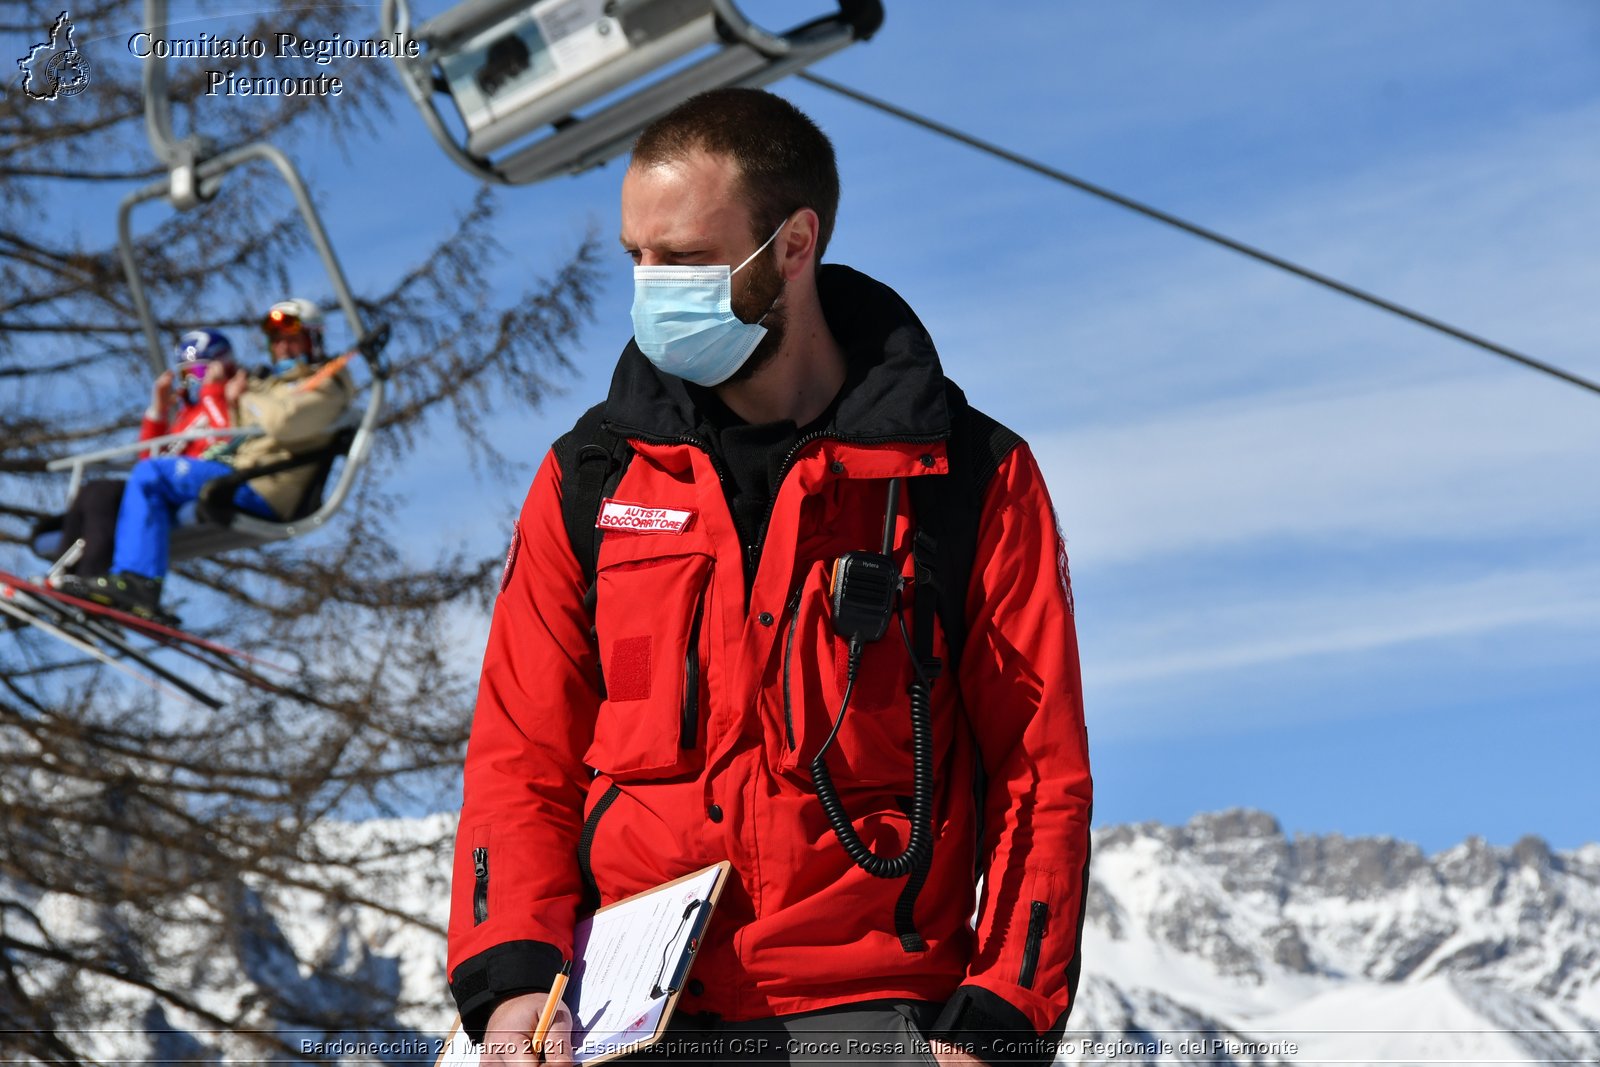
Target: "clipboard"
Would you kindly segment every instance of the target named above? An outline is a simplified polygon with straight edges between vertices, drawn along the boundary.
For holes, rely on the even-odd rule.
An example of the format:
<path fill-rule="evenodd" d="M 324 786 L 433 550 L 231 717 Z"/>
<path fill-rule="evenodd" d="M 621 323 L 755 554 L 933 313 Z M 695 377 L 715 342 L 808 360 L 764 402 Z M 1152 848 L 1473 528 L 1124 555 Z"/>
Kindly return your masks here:
<path fill-rule="evenodd" d="M 573 1060 L 577 1065 L 598 1064 L 652 1045 L 664 1035 L 701 944 L 704 931 L 729 876 L 731 863 L 725 860 L 603 907 L 575 927 L 573 969 L 563 998 L 573 1017 Z M 443 1045 L 434 1067 L 476 1067 L 480 1047 L 462 1034 L 458 1017 Z"/>

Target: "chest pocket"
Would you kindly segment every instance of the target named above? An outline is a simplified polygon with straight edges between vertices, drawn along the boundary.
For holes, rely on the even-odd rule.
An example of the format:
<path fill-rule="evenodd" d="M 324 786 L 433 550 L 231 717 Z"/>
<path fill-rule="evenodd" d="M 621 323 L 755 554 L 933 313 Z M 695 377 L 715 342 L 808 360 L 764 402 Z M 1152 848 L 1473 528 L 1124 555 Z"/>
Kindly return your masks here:
<path fill-rule="evenodd" d="M 847 686 L 848 644 L 833 631 L 829 598 L 829 561 L 818 561 L 810 567 L 796 597 L 783 639 L 779 694 L 781 716 L 778 768 L 810 780 L 810 764 L 831 731 Z M 847 714 L 825 758 L 834 782 L 841 790 L 857 784 L 909 795 L 912 783 L 910 707 L 907 690 L 914 677 L 909 653 L 897 622 L 893 618 L 883 639 L 865 646 Z M 899 609 L 909 634 L 912 623 L 911 599 L 915 592 L 908 588 Z"/>
<path fill-rule="evenodd" d="M 592 742 L 584 761 L 617 781 L 670 777 L 696 769 L 704 759 L 703 731 L 707 700 L 705 648 L 712 559 L 706 554 L 688 553 L 622 561 L 598 570 L 596 580 L 595 622 L 605 690 Z"/>

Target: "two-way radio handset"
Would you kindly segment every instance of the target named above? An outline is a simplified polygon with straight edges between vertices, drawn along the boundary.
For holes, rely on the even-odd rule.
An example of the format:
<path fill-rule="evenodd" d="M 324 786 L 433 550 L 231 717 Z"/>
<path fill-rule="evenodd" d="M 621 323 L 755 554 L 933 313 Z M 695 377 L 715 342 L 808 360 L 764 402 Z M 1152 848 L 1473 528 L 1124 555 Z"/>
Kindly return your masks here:
<path fill-rule="evenodd" d="M 932 849 L 932 738 L 929 685 L 913 655 L 913 667 L 918 679 L 909 687 L 913 757 L 913 788 L 910 837 L 904 852 L 893 858 L 877 857 L 855 832 L 835 790 L 824 758 L 839 730 L 847 710 L 865 644 L 879 640 L 887 632 L 903 582 L 892 556 L 900 483 L 896 477 L 889 484 L 881 552 L 850 552 L 836 560 L 829 585 L 832 627 L 848 644 L 846 686 L 839 712 L 828 735 L 810 764 L 814 787 L 836 837 L 858 867 L 877 877 L 892 878 L 905 876 L 925 863 Z M 901 629 L 910 655 L 910 642 L 901 621 Z"/>
<path fill-rule="evenodd" d="M 892 556 L 900 480 L 896 478 L 889 481 L 880 551 L 876 553 L 858 551 L 848 553 L 835 561 L 830 580 L 831 621 L 835 632 L 849 643 L 853 655 L 859 656 L 860 645 L 880 640 L 887 631 L 897 597 L 903 583 Z"/>
<path fill-rule="evenodd" d="M 830 594 L 831 620 L 835 632 L 853 647 L 879 640 L 887 631 L 901 583 L 899 570 L 887 554 L 857 551 L 848 553 L 835 561 L 831 577 Z"/>

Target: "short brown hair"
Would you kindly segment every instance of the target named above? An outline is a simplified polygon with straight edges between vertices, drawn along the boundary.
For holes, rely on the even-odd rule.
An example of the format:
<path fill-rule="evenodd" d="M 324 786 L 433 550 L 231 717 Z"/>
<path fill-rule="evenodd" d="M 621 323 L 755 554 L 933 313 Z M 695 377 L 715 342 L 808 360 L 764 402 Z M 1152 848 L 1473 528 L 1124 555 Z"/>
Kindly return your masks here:
<path fill-rule="evenodd" d="M 698 150 L 733 159 L 750 209 L 753 239 L 764 240 L 792 213 L 805 206 L 815 211 L 820 221 L 816 256 L 819 261 L 831 237 L 841 191 L 833 145 L 812 120 L 785 99 L 759 89 L 725 88 L 698 94 L 649 124 L 638 136 L 629 166 L 648 166 L 679 160 Z"/>

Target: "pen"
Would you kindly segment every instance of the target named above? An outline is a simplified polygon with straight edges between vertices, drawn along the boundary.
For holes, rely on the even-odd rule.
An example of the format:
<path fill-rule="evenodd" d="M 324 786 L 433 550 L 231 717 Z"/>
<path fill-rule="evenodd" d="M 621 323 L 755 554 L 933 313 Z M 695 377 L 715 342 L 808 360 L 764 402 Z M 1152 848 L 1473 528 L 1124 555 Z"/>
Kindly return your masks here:
<path fill-rule="evenodd" d="M 567 960 L 554 980 L 546 1002 L 539 1018 L 532 1037 L 532 1049 L 543 1056 L 543 1046 L 560 1005 L 571 970 L 572 964 L 571 960 Z"/>

